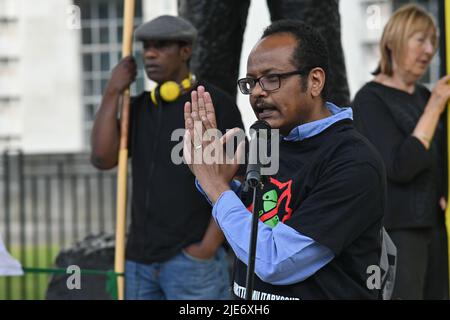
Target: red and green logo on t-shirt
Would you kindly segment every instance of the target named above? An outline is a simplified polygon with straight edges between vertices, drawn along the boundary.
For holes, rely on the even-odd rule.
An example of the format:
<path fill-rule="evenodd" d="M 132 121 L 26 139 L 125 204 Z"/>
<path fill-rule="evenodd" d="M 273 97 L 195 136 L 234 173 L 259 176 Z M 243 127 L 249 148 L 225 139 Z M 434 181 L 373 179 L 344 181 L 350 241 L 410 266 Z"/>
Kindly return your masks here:
<path fill-rule="evenodd" d="M 262 208 L 259 212 L 259 217 L 262 222 L 271 227 L 275 227 L 280 220 L 283 222 L 289 219 L 292 214 L 292 208 L 290 208 L 290 203 L 292 195 L 291 186 L 292 188 L 292 179 L 285 182 L 281 182 L 274 178 L 270 178 L 269 183 L 264 186 L 262 198 Z M 253 202 L 247 209 L 251 212 L 253 211 Z"/>

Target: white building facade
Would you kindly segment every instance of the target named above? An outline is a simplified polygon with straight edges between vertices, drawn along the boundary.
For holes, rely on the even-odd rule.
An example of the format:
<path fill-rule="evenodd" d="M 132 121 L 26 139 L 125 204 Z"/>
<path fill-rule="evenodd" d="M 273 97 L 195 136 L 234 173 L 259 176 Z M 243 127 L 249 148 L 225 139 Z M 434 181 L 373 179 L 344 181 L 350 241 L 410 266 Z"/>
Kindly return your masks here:
<path fill-rule="evenodd" d="M 27 153 L 73 153 L 89 151 L 89 136 L 94 116 L 111 69 L 120 60 L 123 0 L 0 0 L 0 151 L 7 149 L 20 149 Z M 378 60 L 377 44 L 386 21 L 395 8 L 408 1 L 377 0 L 340 0 L 342 43 L 346 60 L 347 75 L 351 96 L 370 78 Z M 266 2 L 262 0 L 253 0 L 250 7 L 241 58 L 240 76 L 245 76 L 246 60 L 251 49 L 261 35 L 263 28 L 270 23 Z M 136 26 L 161 14 L 177 14 L 177 0 L 136 0 Z M 255 120 L 247 97 L 239 95 L 237 100 L 247 129 Z M 133 91 L 137 92 L 152 86 L 140 70 Z M 435 81 L 438 77 L 438 60 L 436 57 L 426 81 Z M 437 1 L 417 1 L 425 4 L 437 11 Z M 142 60 L 139 43 L 135 47 L 136 60 Z"/>

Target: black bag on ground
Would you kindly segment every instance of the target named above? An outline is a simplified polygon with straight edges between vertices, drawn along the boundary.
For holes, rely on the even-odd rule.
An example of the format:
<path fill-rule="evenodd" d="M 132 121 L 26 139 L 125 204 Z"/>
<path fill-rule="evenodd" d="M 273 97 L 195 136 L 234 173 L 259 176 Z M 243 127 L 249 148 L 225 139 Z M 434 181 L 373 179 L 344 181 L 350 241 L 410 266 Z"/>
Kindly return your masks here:
<path fill-rule="evenodd" d="M 81 241 L 76 243 L 74 247 L 61 251 L 56 258 L 55 268 L 62 268 L 66 269 L 70 266 L 79 267 L 82 271 L 78 283 L 74 277 L 73 269 L 71 274 L 54 274 L 51 278 L 47 290 L 46 299 L 55 300 L 112 300 L 111 296 L 107 291 L 107 283 L 108 279 L 106 272 L 114 269 L 114 235 L 100 234 L 98 235 L 90 235 Z M 93 270 L 104 271 L 106 274 L 90 275 L 88 270 Z M 84 270 L 88 271 L 85 275 Z M 76 287 L 79 283 L 79 288 Z"/>

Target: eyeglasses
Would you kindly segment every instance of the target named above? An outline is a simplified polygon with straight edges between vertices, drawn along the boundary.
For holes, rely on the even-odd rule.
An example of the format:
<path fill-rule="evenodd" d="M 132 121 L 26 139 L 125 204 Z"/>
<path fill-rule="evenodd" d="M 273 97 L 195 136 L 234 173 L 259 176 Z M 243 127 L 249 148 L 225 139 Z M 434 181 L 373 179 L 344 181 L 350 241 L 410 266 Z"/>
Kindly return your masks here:
<path fill-rule="evenodd" d="M 239 79 L 237 83 L 240 90 L 243 94 L 247 95 L 251 94 L 251 93 L 258 82 L 263 90 L 268 91 L 273 91 L 279 89 L 281 85 L 281 78 L 287 77 L 293 75 L 300 75 L 304 74 L 306 70 L 304 69 L 285 73 L 273 74 L 269 74 L 262 76 L 258 78 L 250 78 L 250 77 Z"/>

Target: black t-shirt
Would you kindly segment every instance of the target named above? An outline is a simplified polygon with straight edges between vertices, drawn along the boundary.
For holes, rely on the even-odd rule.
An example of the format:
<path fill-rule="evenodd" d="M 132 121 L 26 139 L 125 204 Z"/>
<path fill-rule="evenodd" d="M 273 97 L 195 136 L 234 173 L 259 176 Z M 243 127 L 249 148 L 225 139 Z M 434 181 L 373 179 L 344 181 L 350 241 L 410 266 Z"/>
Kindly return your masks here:
<path fill-rule="evenodd" d="M 211 219 L 211 207 L 203 197 L 196 189 L 194 183 L 194 177 L 187 166 L 183 164 L 175 165 L 171 159 L 172 150 L 176 145 L 181 146 L 182 137 L 177 136 L 175 141 L 171 141 L 171 136 L 175 129 L 184 129 L 184 103 L 190 100 L 190 92 L 186 93 L 174 102 L 170 103 L 161 102 L 155 107 L 151 100 L 149 92 L 144 92 L 138 96 L 132 99 L 130 118 L 130 140 L 129 151 L 131 155 L 132 171 L 132 195 L 131 224 L 128 237 L 126 252 L 127 259 L 142 263 L 162 262 L 168 260 L 189 244 L 201 241 Z M 218 126 L 222 132 L 235 127 L 243 128 L 240 112 L 236 105 L 228 95 L 219 89 L 211 85 L 201 83 L 211 95 L 215 107 Z M 181 147 L 177 152 L 182 155 Z"/>
<path fill-rule="evenodd" d="M 423 145 L 412 133 L 424 110 L 430 95 L 429 89 L 417 83 L 414 93 L 410 93 L 372 81 L 367 83 L 358 91 L 353 102 L 355 127 L 375 146 L 383 159 L 387 175 L 387 207 L 384 224 L 387 229 L 402 228 L 433 227 L 437 224 L 444 225 L 444 214 L 438 205 L 439 198 L 446 195 L 445 131 L 443 117 L 439 122 L 432 142 L 428 151 Z"/>
<path fill-rule="evenodd" d="M 379 290 L 370 290 L 366 283 L 369 276 L 366 269 L 372 265 L 378 266 L 381 252 L 380 233 L 385 202 L 385 182 L 384 169 L 380 157 L 371 145 L 353 127 L 351 119 L 337 122 L 319 134 L 302 141 L 292 142 L 282 140 L 280 144 L 280 165 L 278 174 L 273 176 L 258 195 L 264 202 L 263 207 L 266 212 L 259 218 L 264 221 L 276 219 L 332 250 L 335 256 L 330 262 L 304 281 L 289 285 L 273 285 L 264 282 L 255 275 L 254 296 L 259 299 L 379 299 Z M 244 297 L 246 265 L 237 259 L 235 273 L 233 291 L 238 298 Z M 251 193 L 243 193 L 241 197 L 245 205 L 250 209 L 252 197 Z"/>

